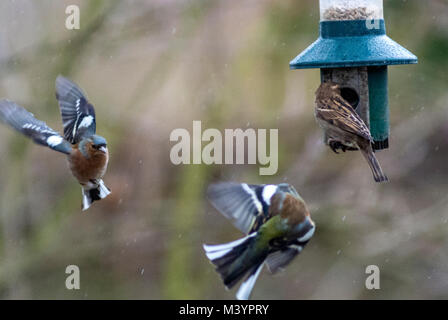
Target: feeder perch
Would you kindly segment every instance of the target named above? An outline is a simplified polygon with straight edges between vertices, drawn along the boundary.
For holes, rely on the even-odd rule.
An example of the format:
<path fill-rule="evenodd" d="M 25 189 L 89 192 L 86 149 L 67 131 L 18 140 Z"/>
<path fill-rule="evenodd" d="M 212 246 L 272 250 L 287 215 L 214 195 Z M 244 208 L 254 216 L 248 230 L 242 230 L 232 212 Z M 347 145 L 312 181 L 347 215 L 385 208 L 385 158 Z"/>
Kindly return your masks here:
<path fill-rule="evenodd" d="M 319 38 L 305 50 L 290 62 L 290 69 L 321 68 L 321 82 L 332 81 L 341 85 L 341 94 L 354 108 L 369 127 L 374 141 L 374 150 L 389 148 L 389 116 L 387 70 L 387 65 L 414 64 L 418 62 L 417 57 L 387 36 L 383 16 L 383 0 L 320 0 L 320 23 Z"/>

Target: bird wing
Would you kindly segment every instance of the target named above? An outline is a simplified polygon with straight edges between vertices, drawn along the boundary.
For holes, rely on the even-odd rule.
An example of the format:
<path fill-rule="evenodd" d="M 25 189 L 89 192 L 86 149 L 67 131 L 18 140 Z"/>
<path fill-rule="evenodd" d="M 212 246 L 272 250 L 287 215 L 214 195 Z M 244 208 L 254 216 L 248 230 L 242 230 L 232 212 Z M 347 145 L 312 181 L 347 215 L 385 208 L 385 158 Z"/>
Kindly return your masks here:
<path fill-rule="evenodd" d="M 326 99 L 318 101 L 316 109 L 316 116 L 332 125 L 337 127 L 342 130 L 359 136 L 370 141 L 372 140 L 372 138 L 369 129 L 361 118 L 347 101 L 340 96 L 335 96 L 330 99 Z"/>
<path fill-rule="evenodd" d="M 207 193 L 207 197 L 216 209 L 218 210 L 227 218 L 240 230 L 246 234 L 257 230 L 265 221 L 269 219 L 267 207 L 260 195 L 263 186 L 259 185 L 252 185 L 236 183 L 217 183 L 209 186 Z"/>
<path fill-rule="evenodd" d="M 66 141 L 63 138 L 59 133 L 47 126 L 45 122 L 38 120 L 29 112 L 22 107 L 11 101 L 3 99 L 5 100 L 0 100 L 0 120 L 8 124 L 12 127 L 26 136 L 30 137 L 35 143 L 42 145 L 47 146 L 54 150 L 67 154 L 69 154 L 72 149 L 70 144 Z"/>
<path fill-rule="evenodd" d="M 62 117 L 64 132 L 64 136 L 66 140 L 73 144 L 77 143 L 85 137 L 92 136 L 96 131 L 96 123 L 94 107 L 89 103 L 82 90 L 74 83 L 62 76 L 58 76 L 56 80 L 56 97 L 58 101 Z"/>
<path fill-rule="evenodd" d="M 269 254 L 266 260 L 266 263 L 270 272 L 274 274 L 284 269 L 303 249 L 308 241 L 302 242 L 295 241 L 295 242 L 287 246 L 283 249 Z"/>

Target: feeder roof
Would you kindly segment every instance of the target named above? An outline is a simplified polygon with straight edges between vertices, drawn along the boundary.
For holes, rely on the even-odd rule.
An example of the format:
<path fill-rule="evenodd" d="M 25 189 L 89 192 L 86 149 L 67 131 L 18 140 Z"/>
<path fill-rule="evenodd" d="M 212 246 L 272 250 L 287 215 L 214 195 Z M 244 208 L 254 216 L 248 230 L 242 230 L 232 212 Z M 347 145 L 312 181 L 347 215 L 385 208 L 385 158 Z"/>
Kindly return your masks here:
<path fill-rule="evenodd" d="M 418 61 L 417 57 L 394 41 L 387 36 L 386 33 L 384 19 L 372 21 L 367 20 L 335 21 L 324 21 L 320 22 L 320 35 L 317 40 L 290 62 L 290 69 L 321 68 L 334 68 L 349 67 L 394 65 L 405 64 L 416 64 Z M 375 21 L 378 25 L 374 25 Z"/>

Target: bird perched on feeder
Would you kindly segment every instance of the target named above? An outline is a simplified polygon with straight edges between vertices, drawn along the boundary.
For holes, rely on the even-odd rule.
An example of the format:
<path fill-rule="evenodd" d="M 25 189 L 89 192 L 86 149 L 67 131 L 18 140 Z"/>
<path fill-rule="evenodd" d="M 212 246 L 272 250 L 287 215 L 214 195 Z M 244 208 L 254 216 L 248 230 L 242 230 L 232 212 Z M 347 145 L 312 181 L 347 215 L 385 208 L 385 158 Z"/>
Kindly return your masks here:
<path fill-rule="evenodd" d="M 293 186 L 288 184 L 270 185 L 251 185 L 243 183 L 218 183 L 210 186 L 208 190 L 208 197 L 211 203 L 227 218 L 231 220 L 236 227 L 248 236 L 229 243 L 217 245 L 203 245 L 207 258 L 216 266 L 216 270 L 220 274 L 225 286 L 230 289 L 245 276 L 245 278 L 236 295 L 237 299 L 248 299 L 259 274 L 266 263 L 272 274 L 285 267 L 296 256 L 301 252 L 314 233 L 315 227 L 305 203 Z"/>
<path fill-rule="evenodd" d="M 327 135 L 328 139 L 327 143 L 336 154 L 340 148 L 344 153 L 347 150 L 360 150 L 370 166 L 375 182 L 384 182 L 388 181 L 388 177 L 384 174 L 380 165 L 374 154 L 372 144 L 373 140 L 369 130 L 364 122 L 349 103 L 341 96 L 340 85 L 330 82 L 325 82 L 320 85 L 316 92 L 315 109 L 315 117 L 318 123 L 323 129 Z"/>
<path fill-rule="evenodd" d="M 33 115 L 22 107 L 9 100 L 0 100 L 0 119 L 38 144 L 46 146 L 56 151 L 66 154 L 71 171 L 82 187 L 82 211 L 87 210 L 93 202 L 107 197 L 110 193 L 102 179 L 106 171 L 109 158 L 106 139 L 96 134 L 96 124 L 94 108 L 88 101 L 81 89 L 76 84 L 59 75 L 56 80 L 56 97 L 58 101 L 62 117 L 64 132 L 64 137 L 41 121 L 36 119 Z"/>

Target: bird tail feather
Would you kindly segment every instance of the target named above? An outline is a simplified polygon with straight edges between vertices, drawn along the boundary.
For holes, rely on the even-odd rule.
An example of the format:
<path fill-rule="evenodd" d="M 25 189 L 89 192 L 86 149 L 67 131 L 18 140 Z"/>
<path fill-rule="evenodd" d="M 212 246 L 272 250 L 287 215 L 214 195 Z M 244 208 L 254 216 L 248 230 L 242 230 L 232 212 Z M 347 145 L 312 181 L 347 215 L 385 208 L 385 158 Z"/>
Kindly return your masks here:
<path fill-rule="evenodd" d="M 217 245 L 203 245 L 207 257 L 216 267 L 217 272 L 220 274 L 226 288 L 230 289 L 247 274 L 246 278 L 238 290 L 236 297 L 239 299 L 248 299 L 258 276 L 263 266 L 266 255 L 262 254 L 253 254 L 253 245 L 256 238 L 256 233 L 253 233 L 243 238 L 229 243 Z"/>
<path fill-rule="evenodd" d="M 375 181 L 380 183 L 381 182 L 385 182 L 389 181 L 388 177 L 385 175 L 371 147 L 367 150 L 361 149 L 361 151 L 363 155 L 367 161 L 371 170 Z"/>
<path fill-rule="evenodd" d="M 102 179 L 100 179 L 97 183 L 97 185 L 92 188 L 88 189 L 85 187 L 82 188 L 83 199 L 82 202 L 82 211 L 84 211 L 88 209 L 94 201 L 97 201 L 106 198 L 111 192 L 109 188 L 105 185 Z"/>
<path fill-rule="evenodd" d="M 262 263 L 259 264 L 255 266 L 250 270 L 249 274 L 246 279 L 241 285 L 237 292 L 236 297 L 239 300 L 248 300 L 256 281 L 264 265 L 263 261 Z"/>

